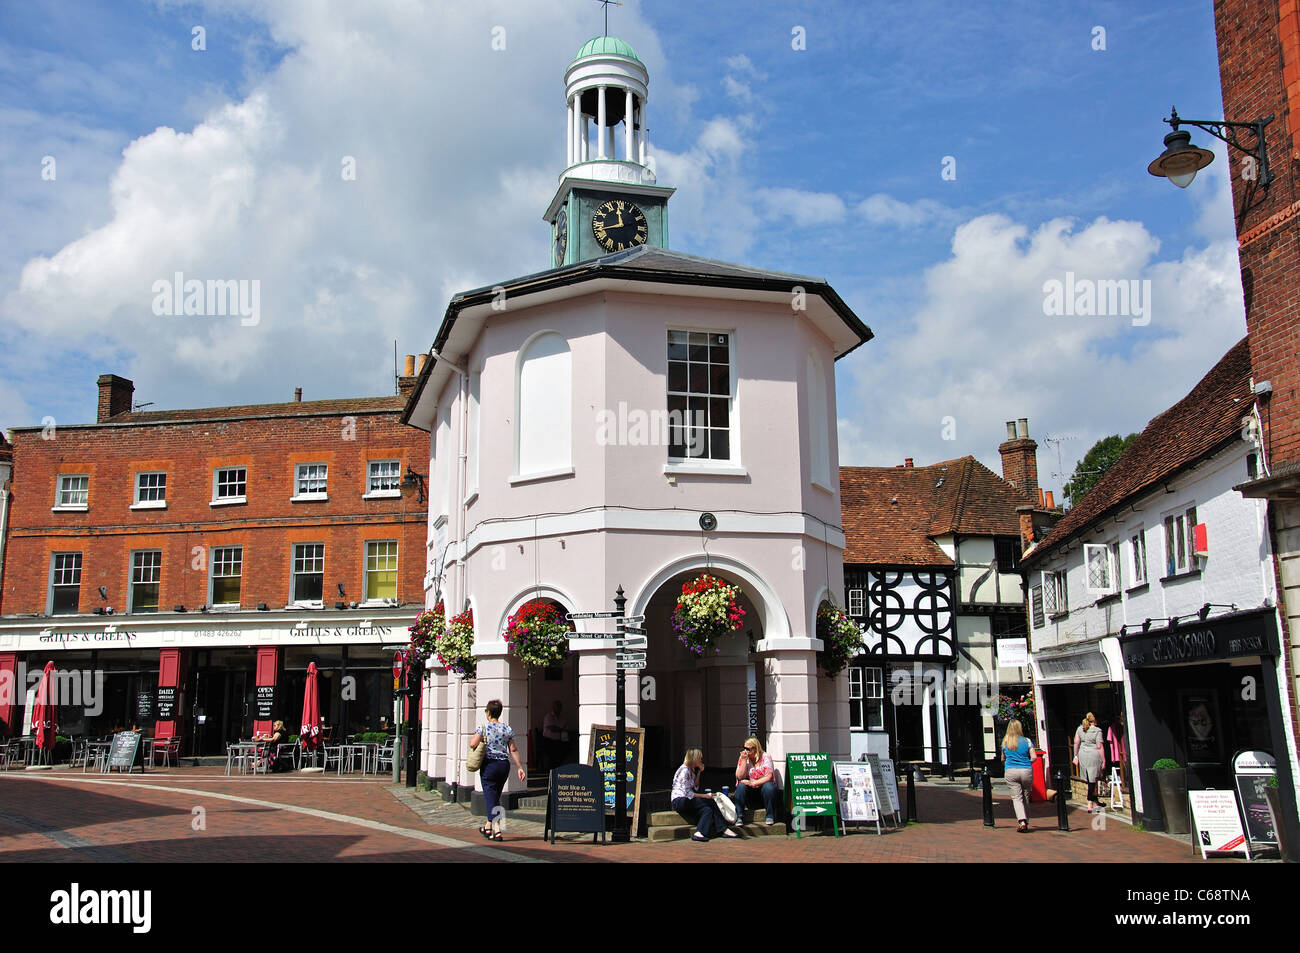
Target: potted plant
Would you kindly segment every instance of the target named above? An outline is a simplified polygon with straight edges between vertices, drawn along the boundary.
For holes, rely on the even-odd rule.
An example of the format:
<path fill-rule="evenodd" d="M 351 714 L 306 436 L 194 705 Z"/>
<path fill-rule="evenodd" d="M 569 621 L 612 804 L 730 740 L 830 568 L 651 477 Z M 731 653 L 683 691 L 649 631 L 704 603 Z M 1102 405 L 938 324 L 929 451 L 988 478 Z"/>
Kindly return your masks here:
<path fill-rule="evenodd" d="M 555 604 L 546 600 L 536 599 L 524 604 L 518 611 L 509 618 L 505 635 L 508 649 L 528 668 L 544 668 L 560 665 L 569 653 L 568 635 L 573 631 L 573 624 L 566 619 Z"/>
<path fill-rule="evenodd" d="M 473 612 L 471 608 L 451 618 L 444 632 L 435 636 L 433 654 L 446 669 L 464 678 L 473 678 L 476 672 L 476 660 L 472 653 L 474 635 Z"/>
<path fill-rule="evenodd" d="M 423 664 L 434 654 L 435 644 L 446 628 L 445 610 L 443 602 L 439 601 L 432 609 L 423 611 L 418 615 L 414 625 L 407 628 L 410 633 L 410 643 L 408 649 L 408 654 Z"/>
<path fill-rule="evenodd" d="M 746 611 L 738 604 L 742 592 L 738 587 L 706 573 L 684 584 L 671 617 L 672 626 L 682 644 L 695 655 L 701 656 L 711 647 L 715 654 L 720 651 L 716 644 L 723 636 L 741 628 Z"/>
<path fill-rule="evenodd" d="M 1149 772 L 1154 779 L 1167 832 L 1173 834 L 1189 834 L 1187 803 L 1187 786 L 1186 771 L 1174 759 L 1163 758 L 1156 760 Z"/>
<path fill-rule="evenodd" d="M 824 642 L 824 650 L 818 654 L 818 668 L 828 677 L 833 678 L 842 672 L 860 651 L 863 645 L 862 631 L 859 625 L 851 619 L 841 607 L 825 600 L 819 607 L 817 617 L 817 637 Z"/>

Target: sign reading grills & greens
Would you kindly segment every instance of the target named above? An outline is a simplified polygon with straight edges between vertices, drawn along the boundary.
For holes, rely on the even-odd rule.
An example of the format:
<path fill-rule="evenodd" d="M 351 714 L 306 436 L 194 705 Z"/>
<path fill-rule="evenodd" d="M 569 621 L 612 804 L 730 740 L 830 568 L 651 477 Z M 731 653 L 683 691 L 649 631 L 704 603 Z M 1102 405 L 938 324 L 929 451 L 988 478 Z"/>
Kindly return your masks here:
<path fill-rule="evenodd" d="M 837 797 L 833 769 L 829 754 L 824 753 L 787 754 L 786 765 L 787 785 L 790 793 L 791 813 L 796 818 L 807 816 L 831 817 L 834 822 L 836 836 L 840 834 L 837 806 Z"/>

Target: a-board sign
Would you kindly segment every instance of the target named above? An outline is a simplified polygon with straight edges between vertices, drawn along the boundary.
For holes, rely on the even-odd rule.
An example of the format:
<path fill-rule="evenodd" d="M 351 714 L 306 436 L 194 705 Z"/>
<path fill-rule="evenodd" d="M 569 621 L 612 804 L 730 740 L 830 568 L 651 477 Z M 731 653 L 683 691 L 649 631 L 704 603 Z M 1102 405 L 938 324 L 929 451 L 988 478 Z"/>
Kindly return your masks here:
<path fill-rule="evenodd" d="M 839 811 L 844 822 L 875 822 L 879 832 L 880 804 L 870 764 L 862 762 L 835 762 L 834 767 Z"/>
<path fill-rule="evenodd" d="M 120 732 L 114 735 L 109 754 L 108 765 L 109 770 L 116 768 L 130 772 L 138 762 L 142 772 L 145 770 L 140 746 L 141 742 L 141 732 Z"/>
<path fill-rule="evenodd" d="M 157 719 L 163 721 L 173 720 L 175 716 L 175 707 L 176 687 L 158 687 L 157 692 Z"/>
<path fill-rule="evenodd" d="M 893 760 L 888 758 L 879 759 L 880 773 L 884 781 L 885 795 L 889 804 L 889 813 L 897 816 L 900 815 L 900 806 L 895 768 Z"/>
<path fill-rule="evenodd" d="M 604 801 L 604 777 L 600 769 L 592 765 L 570 764 L 550 771 L 548 795 L 544 840 L 548 834 L 553 845 L 555 833 L 592 833 L 594 844 L 597 833 L 605 843 L 606 831 L 606 815 Z"/>
<path fill-rule="evenodd" d="M 29 737 L 33 735 L 32 724 L 37 687 L 33 686 L 26 691 L 25 703 L 23 721 L 23 737 Z"/>
<path fill-rule="evenodd" d="M 589 762 L 601 771 L 604 777 L 605 805 L 606 812 L 612 814 L 614 810 L 617 754 L 617 734 L 616 727 L 592 725 L 589 749 Z M 632 836 L 638 836 L 643 754 L 643 730 L 639 728 L 626 728 L 625 732 L 626 738 L 626 793 L 627 809 Z"/>
<path fill-rule="evenodd" d="M 152 691 L 145 690 L 137 692 L 136 707 L 136 721 L 143 723 L 150 721 L 153 717 L 154 701 L 154 695 Z"/>
<path fill-rule="evenodd" d="M 256 719 L 261 720 L 269 720 L 273 717 L 275 698 L 275 686 L 256 686 Z"/>
<path fill-rule="evenodd" d="M 1252 843 L 1276 846 L 1278 841 L 1274 818 L 1265 793 L 1269 778 L 1276 776 L 1276 762 L 1272 755 L 1265 751 L 1241 751 L 1233 758 L 1234 778 L 1247 833 Z"/>
<path fill-rule="evenodd" d="M 1193 819 L 1193 832 L 1194 842 L 1200 849 L 1204 860 L 1211 853 L 1244 853 L 1249 858 L 1250 854 L 1241 822 L 1235 792 L 1228 790 L 1210 790 L 1189 791 L 1188 795 Z"/>
<path fill-rule="evenodd" d="M 836 820 L 836 832 L 838 833 L 837 799 L 833 769 L 828 753 L 797 753 L 786 755 L 786 776 L 792 816 L 800 814 L 830 817 Z"/>

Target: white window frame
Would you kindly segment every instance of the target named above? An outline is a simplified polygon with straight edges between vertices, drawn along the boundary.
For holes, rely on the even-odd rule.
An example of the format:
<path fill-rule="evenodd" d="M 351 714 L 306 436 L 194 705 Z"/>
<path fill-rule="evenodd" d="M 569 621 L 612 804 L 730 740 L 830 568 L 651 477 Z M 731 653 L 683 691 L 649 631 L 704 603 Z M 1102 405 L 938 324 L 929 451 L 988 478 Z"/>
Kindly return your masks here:
<path fill-rule="evenodd" d="M 701 333 L 708 335 L 725 335 L 728 339 L 728 430 L 729 458 L 703 457 L 674 457 L 669 452 L 671 445 L 665 448 L 666 455 L 665 473 L 695 473 L 707 475 L 723 475 L 746 476 L 747 472 L 742 465 L 740 438 L 739 404 L 737 390 L 738 343 L 739 337 L 736 329 L 725 329 L 670 325 L 665 327 L 663 341 L 665 411 L 669 394 L 689 394 L 689 359 L 687 391 L 670 391 L 669 384 L 668 332 Z"/>
<path fill-rule="evenodd" d="M 210 550 L 208 581 L 207 603 L 211 608 L 219 610 L 238 609 L 242 604 L 244 593 L 242 582 L 244 561 L 242 545 L 214 545 Z M 216 604 L 213 600 L 215 578 L 217 578 L 218 553 L 226 550 L 235 550 L 239 552 L 238 558 L 240 569 L 240 597 L 237 602 Z M 233 578 L 229 575 L 224 575 L 220 578 Z"/>
<path fill-rule="evenodd" d="M 219 506 L 241 504 L 247 503 L 247 492 L 248 470 L 247 465 L 232 465 L 230 466 L 218 467 L 214 469 L 213 473 L 211 506 Z M 246 493 L 235 496 L 219 496 L 220 480 L 220 474 L 239 470 L 244 472 L 243 481 Z"/>
<path fill-rule="evenodd" d="M 166 471 L 141 471 L 136 473 L 135 477 L 131 510 L 160 509 L 167 509 L 166 492 Z M 146 489 L 153 490 L 161 490 L 161 496 L 157 499 L 141 500 L 142 490 Z M 141 485 L 145 479 L 150 477 L 161 477 L 161 486 L 146 488 Z"/>
<path fill-rule="evenodd" d="M 363 568 L 362 589 L 363 605 L 378 606 L 386 604 L 387 596 L 372 600 L 368 595 L 368 582 L 371 571 L 369 565 L 369 550 L 372 545 L 390 543 L 396 548 L 394 558 L 400 560 L 400 544 L 398 539 L 393 538 L 389 539 L 368 539 L 363 542 Z M 395 577 L 394 598 L 396 597 L 400 587 L 400 562 L 394 568 Z"/>
<path fill-rule="evenodd" d="M 324 461 L 309 461 L 295 464 L 293 485 L 294 495 L 290 497 L 290 502 L 315 502 L 328 500 L 328 463 Z M 300 484 L 305 480 L 316 480 L 320 480 L 324 489 L 318 491 L 300 492 Z M 307 475 L 303 471 L 315 467 L 322 468 L 322 474 L 318 477 Z"/>
<path fill-rule="evenodd" d="M 864 590 L 861 588 L 848 589 L 847 596 L 847 614 L 853 618 L 861 618 L 864 614 Z"/>
<path fill-rule="evenodd" d="M 1139 527 L 1130 537 L 1129 541 L 1131 573 L 1134 587 L 1148 583 L 1147 572 L 1147 557 L 1144 528 Z"/>
<path fill-rule="evenodd" d="M 135 600 L 137 580 L 135 578 L 136 563 L 137 557 L 147 554 L 154 553 L 158 554 L 157 566 L 158 606 L 153 610 L 147 610 L 146 614 L 163 612 L 163 605 L 161 583 L 162 553 L 160 549 L 131 550 L 128 566 L 128 574 L 127 597 L 128 612 L 133 614 L 137 612 Z"/>
<path fill-rule="evenodd" d="M 401 460 L 396 458 L 367 460 L 366 492 L 362 495 L 364 499 L 397 498 L 401 496 Z M 395 473 L 398 485 L 394 488 L 388 489 L 375 489 L 376 476 L 375 467 L 391 463 L 395 468 Z"/>
<path fill-rule="evenodd" d="M 76 568 L 78 597 L 76 613 L 57 613 L 61 616 L 81 614 L 80 593 L 84 563 L 84 553 L 79 551 L 62 551 L 50 553 L 50 565 L 46 612 L 47 615 L 54 616 L 54 597 L 56 584 L 65 587 L 71 586 L 66 583 L 56 583 L 55 578 L 58 571 L 57 564 L 59 557 L 78 556 Z"/>
<path fill-rule="evenodd" d="M 325 588 L 324 580 L 325 552 L 325 545 L 323 541 L 312 541 L 308 540 L 290 543 L 290 585 L 287 603 L 294 608 L 323 608 Z M 296 579 L 299 574 L 297 570 L 297 548 L 305 546 L 319 546 L 321 551 L 320 556 L 321 596 L 320 600 L 296 600 Z M 242 598 L 242 583 L 241 585 L 241 600 Z"/>
<path fill-rule="evenodd" d="M 1091 594 L 1108 595 L 1118 592 L 1118 569 L 1114 557 L 1114 543 L 1099 544 L 1085 543 L 1083 547 L 1084 563 L 1084 583 L 1086 591 Z M 1094 576 L 1098 577 L 1094 582 Z"/>
<path fill-rule="evenodd" d="M 89 474 L 83 473 L 59 473 L 56 484 L 56 499 L 51 511 L 60 511 L 83 512 L 88 511 L 89 487 Z M 83 491 L 85 495 L 85 501 L 77 503 L 64 502 L 65 496 L 71 493 L 81 494 Z M 84 490 L 73 490 L 66 484 L 73 480 L 85 480 Z"/>
<path fill-rule="evenodd" d="M 1041 582 L 1043 590 L 1044 610 L 1045 619 L 1049 621 L 1055 616 L 1068 614 L 1068 583 L 1065 571 L 1045 571 L 1041 575 Z"/>

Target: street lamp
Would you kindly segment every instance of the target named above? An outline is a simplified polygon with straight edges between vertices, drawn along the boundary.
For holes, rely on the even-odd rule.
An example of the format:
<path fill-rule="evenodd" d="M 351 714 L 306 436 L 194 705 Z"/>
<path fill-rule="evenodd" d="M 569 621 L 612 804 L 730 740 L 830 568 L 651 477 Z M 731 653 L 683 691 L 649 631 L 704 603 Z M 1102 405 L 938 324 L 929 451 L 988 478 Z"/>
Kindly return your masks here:
<path fill-rule="evenodd" d="M 1249 156 L 1252 160 L 1243 173 L 1243 178 L 1257 181 L 1266 188 L 1274 177 L 1269 167 L 1266 149 L 1265 128 L 1275 117 L 1271 115 L 1253 122 L 1207 121 L 1182 119 L 1172 107 L 1171 116 L 1164 120 L 1174 130 L 1164 137 L 1165 150 L 1148 165 L 1148 172 L 1154 176 L 1167 177 L 1176 187 L 1185 188 L 1191 184 L 1199 170 L 1208 166 L 1214 159 L 1213 152 L 1191 145 L 1189 133 L 1179 128 L 1183 125 L 1194 126 L 1208 133 Z M 1244 146 L 1238 138 L 1240 129 L 1249 130 L 1254 137 L 1251 149 Z"/>

